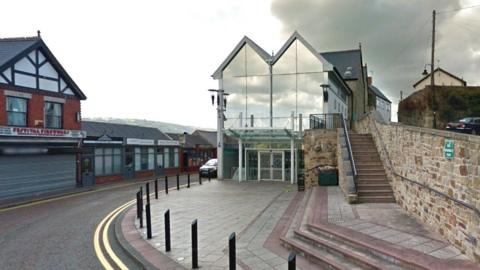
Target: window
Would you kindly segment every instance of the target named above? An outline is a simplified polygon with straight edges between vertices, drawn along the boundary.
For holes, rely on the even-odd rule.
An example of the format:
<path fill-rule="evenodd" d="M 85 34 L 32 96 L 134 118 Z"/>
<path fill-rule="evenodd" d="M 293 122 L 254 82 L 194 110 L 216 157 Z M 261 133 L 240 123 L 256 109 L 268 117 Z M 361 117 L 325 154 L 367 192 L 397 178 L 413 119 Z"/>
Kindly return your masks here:
<path fill-rule="evenodd" d="M 154 148 L 150 147 L 149 148 L 143 147 L 136 147 L 135 150 L 135 170 L 138 171 L 149 170 L 153 170 L 154 168 Z"/>
<path fill-rule="evenodd" d="M 177 168 L 179 167 L 179 150 L 178 148 L 174 148 L 174 167 Z"/>
<path fill-rule="evenodd" d="M 58 129 L 62 128 L 62 104 L 58 103 L 49 102 L 45 102 L 45 128 L 51 128 Z"/>
<path fill-rule="evenodd" d="M 163 148 L 158 148 L 157 151 L 157 167 L 160 168 L 164 168 L 163 155 L 164 155 Z"/>
<path fill-rule="evenodd" d="M 121 167 L 121 149 L 117 148 L 95 148 L 95 175 L 99 176 L 104 175 L 120 174 L 122 170 Z"/>
<path fill-rule="evenodd" d="M 27 100 L 22 98 L 11 97 L 7 97 L 7 125 L 12 126 L 26 126 L 27 124 Z"/>
<path fill-rule="evenodd" d="M 168 148 L 164 148 L 164 168 L 170 168 L 170 156 L 169 158 L 170 153 L 170 149 Z"/>

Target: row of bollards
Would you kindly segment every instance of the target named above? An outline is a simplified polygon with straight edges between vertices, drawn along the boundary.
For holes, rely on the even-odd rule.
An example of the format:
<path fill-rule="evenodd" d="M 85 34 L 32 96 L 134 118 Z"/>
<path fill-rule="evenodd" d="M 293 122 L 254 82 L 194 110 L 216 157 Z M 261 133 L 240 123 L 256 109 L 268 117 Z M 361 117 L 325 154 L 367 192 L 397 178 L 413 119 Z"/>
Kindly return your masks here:
<path fill-rule="evenodd" d="M 198 220 L 194 219 L 191 225 L 191 236 L 192 258 L 192 269 L 199 269 L 198 260 Z M 146 195 L 146 203 L 145 207 L 146 215 L 147 238 L 152 240 L 151 208 L 150 207 L 150 189 L 149 182 L 147 182 L 145 187 Z M 236 233 L 231 233 L 228 239 L 229 253 L 229 270 L 236 270 Z M 164 214 L 165 249 L 167 253 L 171 251 L 170 217 L 170 210 L 168 209 Z M 137 217 L 140 222 L 140 228 L 143 228 L 143 191 L 141 186 L 140 189 L 136 194 L 137 200 Z M 288 269 L 291 270 L 296 269 L 296 256 L 294 252 L 291 252 L 288 257 Z M 158 179 L 154 179 L 155 195 L 155 199 L 158 199 Z M 165 176 L 165 191 L 168 195 L 168 176 Z M 177 173 L 176 178 L 177 190 L 180 190 L 179 177 Z M 187 187 L 190 187 L 190 173 L 187 176 Z M 202 179 L 200 174 L 199 177 L 199 184 L 202 185 Z M 211 181 L 211 177 L 209 173 L 209 181 Z"/>

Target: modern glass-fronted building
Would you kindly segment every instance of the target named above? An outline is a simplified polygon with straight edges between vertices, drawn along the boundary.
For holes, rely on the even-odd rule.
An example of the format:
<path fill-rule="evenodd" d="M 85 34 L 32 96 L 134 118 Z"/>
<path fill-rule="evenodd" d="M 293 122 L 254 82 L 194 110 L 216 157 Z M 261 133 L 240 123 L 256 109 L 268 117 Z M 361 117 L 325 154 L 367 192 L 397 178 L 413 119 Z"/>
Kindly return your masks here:
<path fill-rule="evenodd" d="M 270 55 L 249 38 L 245 36 L 218 68 L 212 76 L 219 84 L 220 91 L 225 94 L 225 102 L 219 102 L 219 113 L 225 113 L 219 119 L 218 145 L 219 178 L 232 179 L 243 181 L 271 180 L 296 182 L 296 177 L 302 162 L 302 130 L 308 127 L 309 116 L 315 114 L 341 114 L 348 122 L 351 111 L 351 90 L 337 69 L 310 45 L 302 36 L 295 32 L 275 55 Z M 327 120 L 324 124 L 330 124 Z"/>

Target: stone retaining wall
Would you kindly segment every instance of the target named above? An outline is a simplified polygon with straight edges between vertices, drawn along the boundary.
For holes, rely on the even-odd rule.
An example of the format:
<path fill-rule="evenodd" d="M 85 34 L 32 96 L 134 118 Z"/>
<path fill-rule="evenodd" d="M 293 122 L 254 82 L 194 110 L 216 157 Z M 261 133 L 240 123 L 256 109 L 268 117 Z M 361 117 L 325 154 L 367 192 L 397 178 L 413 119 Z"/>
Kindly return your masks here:
<path fill-rule="evenodd" d="M 337 130 L 323 130 L 317 129 L 315 130 L 306 130 L 304 137 L 304 155 L 305 177 L 305 183 L 307 189 L 318 185 L 318 173 L 320 168 L 331 167 L 337 168 Z"/>
<path fill-rule="evenodd" d="M 475 261 L 480 262 L 480 219 L 478 210 L 480 207 L 480 136 L 474 136 L 424 128 L 415 127 L 398 124 L 383 124 L 377 121 L 375 115 L 371 114 L 355 124 L 355 130 L 360 133 L 371 133 L 387 173 L 388 178 L 393 189 L 398 204 L 411 214 L 427 224 L 446 239 Z M 454 159 L 448 159 L 444 157 L 444 146 L 446 138 L 454 140 Z"/>

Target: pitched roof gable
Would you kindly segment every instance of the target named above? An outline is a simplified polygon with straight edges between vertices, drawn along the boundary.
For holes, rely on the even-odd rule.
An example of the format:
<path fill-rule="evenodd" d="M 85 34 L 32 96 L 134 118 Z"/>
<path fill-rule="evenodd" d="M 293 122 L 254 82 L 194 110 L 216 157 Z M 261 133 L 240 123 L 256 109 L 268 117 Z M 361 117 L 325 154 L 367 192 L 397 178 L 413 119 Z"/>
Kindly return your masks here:
<path fill-rule="evenodd" d="M 246 36 L 244 36 L 227 57 L 211 76 L 215 79 L 219 79 L 223 70 L 224 70 L 233 59 L 243 47 L 247 44 L 248 44 L 266 63 L 269 58 L 270 60 L 270 55 L 253 41 L 251 39 Z"/>
<path fill-rule="evenodd" d="M 0 39 L 0 73 L 11 67 L 18 61 L 34 50 L 39 49 L 58 72 L 60 74 L 74 94 L 84 101 L 86 98 L 85 94 L 80 89 L 73 80 L 40 37 L 27 37 L 23 38 L 6 38 Z"/>
<path fill-rule="evenodd" d="M 371 85 L 367 87 L 369 88 L 369 90 L 375 95 L 390 103 L 392 102 L 376 87 L 372 85 Z"/>
<path fill-rule="evenodd" d="M 461 78 L 458 77 L 454 75 L 439 67 L 437 67 L 434 71 L 434 73 L 438 71 L 439 71 L 443 72 L 452 77 L 458 80 L 459 82 L 460 80 L 465 87 L 467 85 L 466 81 Z M 414 88 L 419 84 L 425 80 L 430 77 L 430 74 L 427 74 L 413 85 Z"/>

